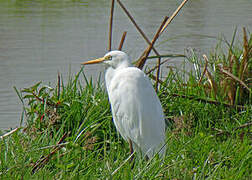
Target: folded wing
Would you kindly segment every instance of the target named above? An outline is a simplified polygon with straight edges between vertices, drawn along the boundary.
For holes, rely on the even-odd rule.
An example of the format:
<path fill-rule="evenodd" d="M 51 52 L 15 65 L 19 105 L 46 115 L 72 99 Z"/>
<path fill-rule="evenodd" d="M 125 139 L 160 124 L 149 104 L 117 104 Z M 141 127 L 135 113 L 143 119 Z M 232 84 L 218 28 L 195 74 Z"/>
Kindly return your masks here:
<path fill-rule="evenodd" d="M 154 153 L 158 152 L 165 141 L 165 125 L 163 112 L 161 104 L 156 94 L 150 81 L 146 75 L 142 71 L 138 69 L 133 67 L 129 67 L 114 73 L 114 75 L 111 82 L 107 88 L 111 105 L 114 121 L 116 127 L 119 132 L 125 140 L 131 139 L 134 144 L 146 155 L 150 157 L 154 155 Z M 160 151 L 160 155 L 163 155 L 165 151 L 165 147 Z"/>

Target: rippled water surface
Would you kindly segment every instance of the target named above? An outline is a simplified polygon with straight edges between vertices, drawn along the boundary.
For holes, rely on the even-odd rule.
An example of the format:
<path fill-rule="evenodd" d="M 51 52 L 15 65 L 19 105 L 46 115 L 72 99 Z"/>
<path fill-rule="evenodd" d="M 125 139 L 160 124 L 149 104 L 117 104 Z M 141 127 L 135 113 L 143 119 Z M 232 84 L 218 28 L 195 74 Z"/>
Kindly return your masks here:
<path fill-rule="evenodd" d="M 19 124 L 22 106 L 13 88 L 14 85 L 19 89 L 30 86 L 37 82 L 42 80 L 45 84 L 49 82 L 55 84 L 57 72 L 61 72 L 65 80 L 70 68 L 72 73 L 80 71 L 80 62 L 97 57 L 101 56 L 106 52 L 107 44 L 108 25 L 110 8 L 110 1 L 101 0 L 97 1 L 90 0 L 84 1 L 57 0 L 53 1 L 45 1 L 39 0 L 35 1 L 23 0 L 9 1 L 11 0 L 0 1 L 0 129 L 4 129 L 17 126 Z M 157 43 L 157 48 L 160 53 L 184 53 L 184 49 L 189 47 L 196 48 L 205 54 L 216 45 L 216 40 L 206 36 L 219 36 L 223 34 L 230 40 L 236 26 L 239 29 L 245 25 L 251 32 L 252 24 L 252 5 L 251 0 L 190 0 L 161 37 Z M 152 38 L 154 33 L 165 15 L 169 16 L 177 7 L 182 1 L 160 0 L 153 1 L 149 0 L 128 0 L 123 2 L 150 39 Z M 115 9 L 113 49 L 117 49 L 123 30 L 128 32 L 123 50 L 130 54 L 130 57 L 134 59 L 138 57 L 146 46 L 145 42 L 138 33 L 117 4 Z M 97 71 L 103 71 L 102 67 L 100 65 L 87 67 L 85 71 L 88 76 L 97 74 Z"/>

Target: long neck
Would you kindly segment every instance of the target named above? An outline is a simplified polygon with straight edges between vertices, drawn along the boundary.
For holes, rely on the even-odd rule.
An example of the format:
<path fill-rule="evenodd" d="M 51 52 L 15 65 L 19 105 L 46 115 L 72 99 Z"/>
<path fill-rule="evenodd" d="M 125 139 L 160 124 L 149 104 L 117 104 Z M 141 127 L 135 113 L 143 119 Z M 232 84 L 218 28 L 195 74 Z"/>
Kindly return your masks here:
<path fill-rule="evenodd" d="M 115 71 L 120 70 L 118 69 L 126 68 L 132 66 L 128 61 L 124 61 L 117 63 L 118 62 L 112 63 L 110 64 Z"/>
<path fill-rule="evenodd" d="M 120 65 L 115 69 L 118 70 L 124 68 L 131 67 L 132 66 L 128 61 L 124 61 L 120 63 Z"/>
<path fill-rule="evenodd" d="M 114 65 L 107 67 L 105 74 L 105 79 L 107 91 L 108 91 L 108 89 L 112 80 L 116 73 L 117 72 L 121 70 L 122 69 L 127 68 L 132 66 L 128 61 L 122 61 L 124 62 L 120 62 L 120 64 L 117 64 L 116 67 L 114 67 L 112 66 Z"/>
<path fill-rule="evenodd" d="M 106 69 L 105 76 L 105 80 L 107 92 L 109 90 L 109 86 L 113 77 L 115 73 L 115 69 L 111 68 L 113 67 L 109 67 Z"/>

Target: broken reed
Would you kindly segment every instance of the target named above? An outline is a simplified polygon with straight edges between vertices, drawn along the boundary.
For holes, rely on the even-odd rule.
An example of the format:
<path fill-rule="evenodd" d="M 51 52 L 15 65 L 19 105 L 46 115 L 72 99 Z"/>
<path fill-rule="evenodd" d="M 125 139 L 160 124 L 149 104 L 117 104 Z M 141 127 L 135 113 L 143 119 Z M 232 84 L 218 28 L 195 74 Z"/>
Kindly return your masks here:
<path fill-rule="evenodd" d="M 161 56 L 158 52 L 154 47 L 154 44 L 161 34 L 167 27 L 172 21 L 182 8 L 188 0 L 184 0 L 180 5 L 174 12 L 170 18 L 169 18 L 166 16 L 163 21 L 157 32 L 154 36 L 153 40 L 151 42 L 140 27 L 136 22 L 125 6 L 124 6 L 120 0 L 117 0 L 117 2 L 126 14 L 136 28 L 142 36 L 145 41 L 147 42 L 149 46 L 144 51 L 138 60 L 135 66 L 141 69 L 143 68 L 151 50 L 153 50 L 156 55 L 160 57 L 158 58 L 157 63 L 157 67 L 156 76 L 153 76 L 153 79 L 156 81 L 155 86 L 156 93 L 158 90 L 158 83 L 160 82 L 159 78 L 160 72 Z M 110 19 L 109 32 L 109 44 L 108 48 L 109 52 L 111 50 L 112 36 L 113 16 L 114 8 L 114 0 L 112 0 L 111 3 Z M 123 36 L 120 44 L 118 49 L 121 51 L 125 36 Z"/>
<path fill-rule="evenodd" d="M 201 58 L 194 55 L 189 55 L 188 59 L 193 65 L 195 73 L 195 77 L 197 77 L 196 74 L 200 74 L 200 78 L 196 78 L 196 82 L 188 85 L 189 86 L 195 86 L 197 83 L 202 89 L 207 97 L 214 99 L 216 101 L 225 102 L 232 106 L 237 105 L 251 104 L 252 100 L 252 38 L 251 33 L 248 39 L 248 36 L 245 28 L 243 28 L 243 41 L 241 46 L 234 45 L 236 31 L 234 32 L 233 39 L 231 43 L 224 41 L 228 48 L 227 54 L 216 54 L 216 52 L 209 55 L 209 59 L 206 55 L 203 55 L 203 61 Z M 201 74 L 201 69 L 204 71 Z M 201 64 L 204 64 L 203 68 Z M 193 52 L 190 53 L 193 54 Z"/>

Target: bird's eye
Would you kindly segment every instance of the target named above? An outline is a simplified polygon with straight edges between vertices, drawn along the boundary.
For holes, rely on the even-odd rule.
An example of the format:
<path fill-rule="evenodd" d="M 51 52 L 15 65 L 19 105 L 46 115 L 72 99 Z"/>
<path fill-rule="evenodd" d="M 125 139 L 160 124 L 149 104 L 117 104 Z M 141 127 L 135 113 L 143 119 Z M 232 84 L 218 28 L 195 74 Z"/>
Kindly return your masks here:
<path fill-rule="evenodd" d="M 107 55 L 106 60 L 112 60 L 112 56 L 108 56 Z"/>

